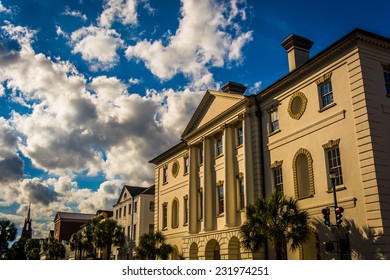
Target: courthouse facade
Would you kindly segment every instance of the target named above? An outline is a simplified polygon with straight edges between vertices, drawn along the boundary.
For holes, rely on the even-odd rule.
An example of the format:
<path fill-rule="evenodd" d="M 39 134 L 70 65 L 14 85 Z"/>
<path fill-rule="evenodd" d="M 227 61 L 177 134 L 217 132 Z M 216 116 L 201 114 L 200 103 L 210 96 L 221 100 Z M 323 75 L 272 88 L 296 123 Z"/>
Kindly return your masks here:
<path fill-rule="evenodd" d="M 253 255 L 241 248 L 239 229 L 245 218 L 245 206 L 253 202 L 257 196 L 268 196 L 274 191 L 281 191 L 287 196 L 296 198 L 301 208 L 309 212 L 312 232 L 308 241 L 297 250 L 288 252 L 288 259 L 323 259 L 340 258 L 336 253 L 325 252 L 324 243 L 335 239 L 335 234 L 341 234 L 324 225 L 321 210 L 326 207 L 334 207 L 334 194 L 329 174 L 333 172 L 338 206 L 344 208 L 342 228 L 348 239 L 350 257 L 354 259 L 386 259 L 390 257 L 390 101 L 390 39 L 357 29 L 342 38 L 310 59 L 309 52 L 313 42 L 303 37 L 291 35 L 281 44 L 287 50 L 289 73 L 257 94 L 245 97 L 245 86 L 230 82 L 225 85 L 220 92 L 208 90 L 185 130 L 180 143 L 151 161 L 155 166 L 155 229 L 161 230 L 175 249 L 172 258 L 199 259 L 233 259 L 274 258 L 273 250 L 269 248 Z M 331 219 L 333 224 L 335 218 L 332 210 Z"/>

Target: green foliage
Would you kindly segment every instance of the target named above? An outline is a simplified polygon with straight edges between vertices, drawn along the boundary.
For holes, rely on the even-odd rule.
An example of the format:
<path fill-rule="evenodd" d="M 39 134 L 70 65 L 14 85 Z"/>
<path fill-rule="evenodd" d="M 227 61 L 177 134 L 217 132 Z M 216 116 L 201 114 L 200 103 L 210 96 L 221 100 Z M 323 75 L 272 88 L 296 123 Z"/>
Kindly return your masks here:
<path fill-rule="evenodd" d="M 41 246 L 40 241 L 39 239 L 29 239 L 25 241 L 24 249 L 27 259 L 32 260 L 38 260 Z"/>
<path fill-rule="evenodd" d="M 284 250 L 290 242 L 292 250 L 296 250 L 300 244 L 304 243 L 308 237 L 310 231 L 308 213 L 299 209 L 297 200 L 286 197 L 279 192 L 274 192 L 269 199 L 259 197 L 254 204 L 246 206 L 246 221 L 241 227 L 242 244 L 244 248 L 255 252 L 268 243 L 276 250 L 276 259 L 281 259 L 288 253 Z"/>
<path fill-rule="evenodd" d="M 15 240 L 16 239 L 17 231 L 16 227 L 14 223 L 8 220 L 0 220 L 0 249 L 7 249 L 8 247 L 8 242 L 11 242 Z"/>
<path fill-rule="evenodd" d="M 135 259 L 142 260 L 155 260 L 158 258 L 164 260 L 168 259 L 169 255 L 173 251 L 173 247 L 170 245 L 165 243 L 165 238 L 161 232 L 157 231 L 158 232 L 152 232 L 146 233 L 141 236 L 139 240 L 139 245 L 134 249 L 135 255 Z"/>

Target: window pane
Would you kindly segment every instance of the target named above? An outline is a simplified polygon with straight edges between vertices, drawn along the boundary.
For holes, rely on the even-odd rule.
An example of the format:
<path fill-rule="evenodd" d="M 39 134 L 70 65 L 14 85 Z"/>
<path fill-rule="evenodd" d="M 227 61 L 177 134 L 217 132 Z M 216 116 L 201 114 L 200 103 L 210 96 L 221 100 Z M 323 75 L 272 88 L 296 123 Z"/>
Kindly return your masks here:
<path fill-rule="evenodd" d="M 324 83 L 319 86 L 320 90 L 321 99 L 322 107 L 324 107 L 332 103 L 333 103 L 333 95 L 332 86 L 330 81 Z"/>
<path fill-rule="evenodd" d="M 341 185 L 343 185 L 343 181 L 341 165 L 340 152 L 338 147 L 334 147 L 336 148 L 330 149 L 327 151 L 328 163 L 328 170 L 330 171 L 334 171 L 336 174 L 335 184 L 336 186 Z M 330 189 L 333 186 L 329 186 Z"/>

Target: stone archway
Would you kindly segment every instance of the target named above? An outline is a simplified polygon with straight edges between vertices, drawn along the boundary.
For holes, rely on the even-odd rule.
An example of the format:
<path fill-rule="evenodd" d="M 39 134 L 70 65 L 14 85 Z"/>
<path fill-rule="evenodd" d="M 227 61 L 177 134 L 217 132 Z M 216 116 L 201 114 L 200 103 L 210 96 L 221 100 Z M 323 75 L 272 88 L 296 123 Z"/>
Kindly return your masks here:
<path fill-rule="evenodd" d="M 198 244 L 194 242 L 193 242 L 190 247 L 189 258 L 191 260 L 196 260 L 200 259 L 198 257 Z"/>
<path fill-rule="evenodd" d="M 231 260 L 237 260 L 241 259 L 240 252 L 240 243 L 238 238 L 234 236 L 230 239 L 228 246 L 228 259 Z"/>
<path fill-rule="evenodd" d="M 205 259 L 208 260 L 219 260 L 221 259 L 220 250 L 220 246 L 218 241 L 214 239 L 212 239 L 208 241 L 205 248 Z"/>

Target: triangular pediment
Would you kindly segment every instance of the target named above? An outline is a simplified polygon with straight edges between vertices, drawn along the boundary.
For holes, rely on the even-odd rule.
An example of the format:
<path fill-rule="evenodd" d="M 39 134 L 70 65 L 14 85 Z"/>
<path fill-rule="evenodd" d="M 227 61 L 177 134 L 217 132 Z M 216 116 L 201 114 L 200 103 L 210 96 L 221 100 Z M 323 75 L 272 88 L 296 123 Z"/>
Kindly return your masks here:
<path fill-rule="evenodd" d="M 182 138 L 184 138 L 191 133 L 195 131 L 199 128 L 211 122 L 220 115 L 228 110 L 241 101 L 245 98 L 243 95 L 239 94 L 220 92 L 216 91 L 208 90 L 205 94 L 199 105 L 187 126 L 182 135 Z"/>

